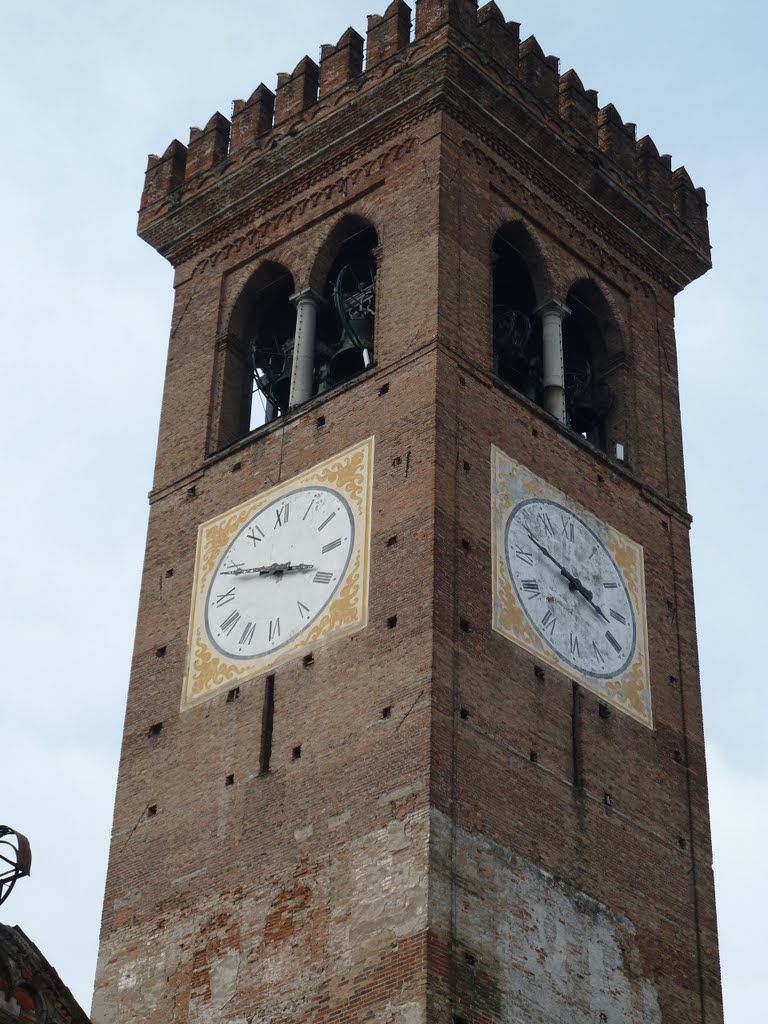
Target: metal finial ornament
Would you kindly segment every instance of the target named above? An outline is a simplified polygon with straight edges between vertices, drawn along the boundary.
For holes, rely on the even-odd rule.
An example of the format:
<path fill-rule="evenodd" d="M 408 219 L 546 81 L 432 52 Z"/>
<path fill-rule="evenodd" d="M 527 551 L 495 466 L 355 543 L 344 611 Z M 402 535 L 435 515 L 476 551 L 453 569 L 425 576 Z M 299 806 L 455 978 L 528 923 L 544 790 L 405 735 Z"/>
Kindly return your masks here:
<path fill-rule="evenodd" d="M 0 906 L 9 896 L 19 878 L 29 876 L 31 869 L 31 850 L 29 842 L 26 837 L 7 826 L 0 826 Z"/>

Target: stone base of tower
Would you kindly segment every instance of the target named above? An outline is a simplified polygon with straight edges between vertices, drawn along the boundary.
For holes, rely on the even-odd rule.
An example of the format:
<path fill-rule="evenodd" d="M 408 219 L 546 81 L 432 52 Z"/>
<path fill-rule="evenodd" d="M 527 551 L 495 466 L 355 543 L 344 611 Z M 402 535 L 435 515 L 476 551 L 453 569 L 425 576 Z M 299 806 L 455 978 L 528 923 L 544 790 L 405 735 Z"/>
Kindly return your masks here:
<path fill-rule="evenodd" d="M 661 996 L 636 923 L 479 832 L 461 829 L 437 809 L 405 810 L 425 793 L 418 787 L 390 794 L 391 824 L 336 848 L 320 861 L 302 858 L 290 877 L 255 879 L 252 890 L 220 891 L 182 910 L 181 902 L 195 882 L 190 878 L 176 880 L 180 891 L 157 921 L 155 941 L 146 942 L 129 927 L 115 933 L 119 940 L 103 943 L 92 1016 L 96 1024 L 120 1024 L 138 1019 L 159 1024 L 402 1024 L 588 1024 L 605 1021 L 621 1024 L 662 1024 Z M 328 829 L 344 829 L 344 820 L 328 819 Z M 695 1020 L 680 1003 L 679 1021 Z M 665 1003 L 678 1001 L 667 990 Z"/>
<path fill-rule="evenodd" d="M 449 818 L 433 810 L 432 819 L 431 926 L 430 1022 L 460 1020 L 472 1024 L 566 1024 L 589 1024 L 611 1020 L 625 1024 L 662 1024 L 659 996 L 642 958 L 635 923 L 480 833 L 454 827 Z"/>

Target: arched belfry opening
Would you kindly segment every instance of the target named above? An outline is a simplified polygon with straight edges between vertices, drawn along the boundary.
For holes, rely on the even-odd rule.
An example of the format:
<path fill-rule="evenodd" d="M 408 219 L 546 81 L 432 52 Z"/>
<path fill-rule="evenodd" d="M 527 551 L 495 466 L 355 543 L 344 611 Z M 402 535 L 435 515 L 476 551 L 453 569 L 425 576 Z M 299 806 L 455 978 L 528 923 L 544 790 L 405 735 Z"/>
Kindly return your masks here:
<path fill-rule="evenodd" d="M 223 341 L 223 365 L 219 375 L 221 394 L 218 447 L 223 447 L 262 425 L 287 412 L 292 368 L 296 314 L 291 298 L 294 292 L 293 275 L 281 264 L 269 261 L 261 265 L 248 280 L 234 306 L 227 333 Z"/>
<path fill-rule="evenodd" d="M 322 300 L 318 315 L 314 373 L 314 393 L 322 393 L 356 376 L 373 364 L 375 351 L 374 347 L 378 236 L 371 224 L 360 217 L 352 216 L 343 219 L 331 233 L 319 255 L 313 276 Z"/>
<path fill-rule="evenodd" d="M 529 236 L 520 224 L 512 224 L 500 229 L 495 236 L 492 249 L 493 269 L 493 368 L 496 375 L 533 401 L 543 404 L 542 356 L 542 335 L 540 319 L 535 313 L 538 303 L 535 279 L 541 276 L 541 261 Z"/>
<path fill-rule="evenodd" d="M 579 281 L 570 288 L 565 302 L 571 313 L 563 323 L 563 352 L 566 408 L 567 421 L 572 430 L 603 450 L 608 450 L 610 424 L 616 405 L 616 393 L 607 379 L 609 367 L 609 348 L 614 347 L 616 328 L 608 306 L 598 287 L 592 281 Z"/>
<path fill-rule="evenodd" d="M 249 368 L 252 376 L 250 430 L 264 422 L 270 422 L 288 411 L 294 343 L 296 314 L 291 298 L 295 287 L 292 276 L 277 264 L 269 264 L 258 282 L 258 292 L 254 293 L 244 326 L 244 335 L 247 345 Z"/>

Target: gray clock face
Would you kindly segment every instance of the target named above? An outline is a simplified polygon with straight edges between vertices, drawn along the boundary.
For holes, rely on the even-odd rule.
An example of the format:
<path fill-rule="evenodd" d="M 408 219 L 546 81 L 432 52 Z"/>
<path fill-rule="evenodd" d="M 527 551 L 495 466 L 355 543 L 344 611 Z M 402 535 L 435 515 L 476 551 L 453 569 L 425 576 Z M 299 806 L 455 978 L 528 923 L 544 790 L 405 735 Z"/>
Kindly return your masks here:
<path fill-rule="evenodd" d="M 263 507 L 252 516 L 225 551 L 215 570 L 208 591 L 205 612 L 206 631 L 214 647 L 229 658 L 248 660 L 279 649 L 308 628 L 327 606 L 343 581 L 354 545 L 354 520 L 348 502 L 336 491 L 321 487 L 302 487 L 282 496 Z"/>
<path fill-rule="evenodd" d="M 593 530 L 568 508 L 547 499 L 529 499 L 518 504 L 508 516 L 505 533 L 505 552 L 508 571 L 520 604 L 531 624 L 546 645 L 563 661 L 588 676 L 607 679 L 620 675 L 633 659 L 637 635 L 635 615 L 624 578 L 610 554 Z"/>

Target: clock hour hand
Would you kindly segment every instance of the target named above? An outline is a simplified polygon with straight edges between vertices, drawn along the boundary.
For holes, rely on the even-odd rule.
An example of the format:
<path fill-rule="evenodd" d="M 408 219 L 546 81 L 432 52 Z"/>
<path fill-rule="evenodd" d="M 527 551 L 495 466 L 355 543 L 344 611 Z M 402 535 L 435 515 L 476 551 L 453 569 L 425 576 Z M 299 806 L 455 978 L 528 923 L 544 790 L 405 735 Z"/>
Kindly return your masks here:
<path fill-rule="evenodd" d="M 240 567 L 230 570 L 222 570 L 220 575 L 235 575 L 237 576 L 246 574 L 253 575 L 275 575 L 290 571 L 310 571 L 316 567 L 310 564 L 285 562 L 286 563 L 274 563 L 268 566 L 260 566 L 245 568 Z"/>

